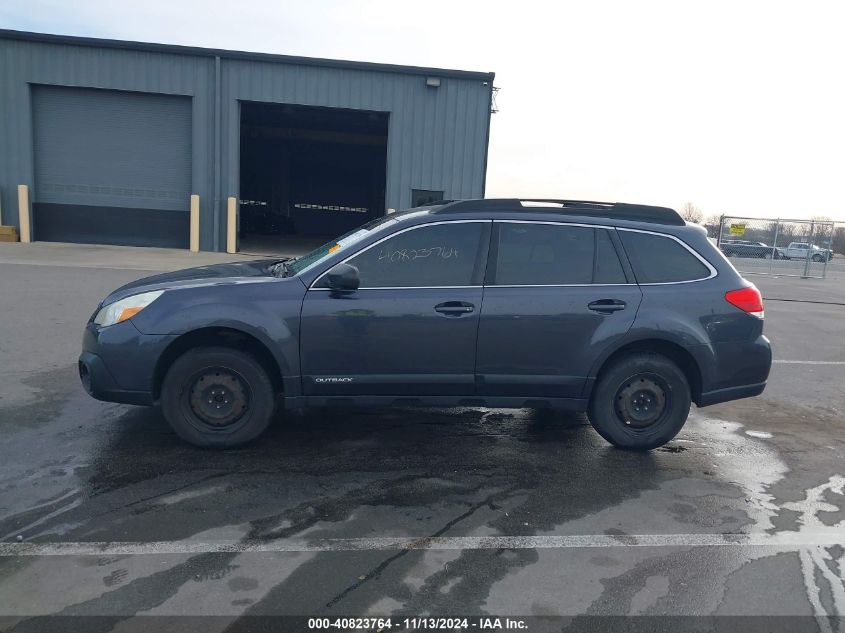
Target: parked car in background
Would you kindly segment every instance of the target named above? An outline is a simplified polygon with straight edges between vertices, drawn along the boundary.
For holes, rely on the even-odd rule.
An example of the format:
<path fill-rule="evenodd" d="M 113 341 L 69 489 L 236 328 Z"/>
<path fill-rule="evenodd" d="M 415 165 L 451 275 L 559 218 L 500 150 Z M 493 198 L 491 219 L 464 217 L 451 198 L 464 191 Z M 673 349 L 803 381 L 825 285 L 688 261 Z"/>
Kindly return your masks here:
<path fill-rule="evenodd" d="M 782 249 L 768 245 L 762 242 L 758 242 L 746 240 L 722 240 L 721 249 L 726 256 L 731 257 L 740 257 L 770 259 L 781 259 L 785 257 L 784 251 Z"/>
<path fill-rule="evenodd" d="M 177 435 L 198 446 L 231 447 L 253 440 L 265 430 L 278 407 L 404 405 L 545 408 L 585 411 L 597 432 L 616 447 L 647 450 L 665 444 L 682 429 L 693 401 L 700 407 L 763 393 L 771 365 L 770 343 L 763 333 L 763 304 L 760 292 L 717 252 L 700 226 L 688 224 L 669 208 L 573 201 L 484 199 L 445 203 L 384 216 L 299 258 L 221 264 L 154 276 L 127 284 L 104 299 L 86 325 L 78 373 L 89 394 L 106 401 L 160 406 Z"/>
<path fill-rule="evenodd" d="M 817 262 L 829 261 L 833 256 L 832 250 L 821 248 L 814 244 L 799 242 L 791 242 L 785 250 L 785 259 L 806 259 L 809 253 L 811 260 Z"/>

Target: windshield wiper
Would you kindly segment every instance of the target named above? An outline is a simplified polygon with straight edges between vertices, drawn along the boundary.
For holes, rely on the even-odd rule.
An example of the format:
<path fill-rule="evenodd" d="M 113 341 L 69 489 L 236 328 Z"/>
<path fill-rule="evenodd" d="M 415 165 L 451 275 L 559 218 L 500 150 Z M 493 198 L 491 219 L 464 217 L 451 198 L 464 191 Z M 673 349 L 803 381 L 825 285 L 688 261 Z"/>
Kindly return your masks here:
<path fill-rule="evenodd" d="M 279 261 L 269 267 L 270 272 L 277 277 L 287 277 L 292 275 L 293 273 L 292 269 L 288 266 L 298 258 L 287 258 Z"/>

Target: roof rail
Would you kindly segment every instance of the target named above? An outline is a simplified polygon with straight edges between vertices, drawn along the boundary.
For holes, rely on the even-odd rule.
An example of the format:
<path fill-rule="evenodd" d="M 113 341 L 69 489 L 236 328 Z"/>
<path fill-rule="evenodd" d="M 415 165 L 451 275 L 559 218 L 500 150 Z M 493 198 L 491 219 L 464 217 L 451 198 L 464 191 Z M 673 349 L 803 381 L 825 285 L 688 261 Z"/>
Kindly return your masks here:
<path fill-rule="evenodd" d="M 431 212 L 439 214 L 477 211 L 482 212 L 500 211 L 509 212 L 548 213 L 617 219 L 662 224 L 684 226 L 686 221 L 674 210 L 666 207 L 645 205 L 576 200 L 552 199 L 469 199 L 448 203 L 436 208 Z"/>

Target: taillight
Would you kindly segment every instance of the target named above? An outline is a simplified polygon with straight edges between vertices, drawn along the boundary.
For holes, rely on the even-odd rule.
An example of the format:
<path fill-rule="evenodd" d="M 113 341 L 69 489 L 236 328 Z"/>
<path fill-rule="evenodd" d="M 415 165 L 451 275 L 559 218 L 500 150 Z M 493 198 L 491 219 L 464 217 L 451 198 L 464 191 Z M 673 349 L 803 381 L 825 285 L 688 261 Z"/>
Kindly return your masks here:
<path fill-rule="evenodd" d="M 725 295 L 725 300 L 745 312 L 762 319 L 764 316 L 764 312 L 762 296 L 759 290 L 753 285 L 740 289 L 728 291 Z"/>

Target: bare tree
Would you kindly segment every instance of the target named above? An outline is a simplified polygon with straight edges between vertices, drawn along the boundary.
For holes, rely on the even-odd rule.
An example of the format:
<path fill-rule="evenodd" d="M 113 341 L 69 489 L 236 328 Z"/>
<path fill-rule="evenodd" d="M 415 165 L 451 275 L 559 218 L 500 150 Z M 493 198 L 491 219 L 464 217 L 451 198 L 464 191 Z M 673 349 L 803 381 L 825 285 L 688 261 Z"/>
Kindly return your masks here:
<path fill-rule="evenodd" d="M 777 247 L 776 241 L 781 242 L 783 236 L 779 229 L 779 224 L 777 220 L 772 221 L 766 221 L 764 231 L 765 237 L 762 239 L 767 243 Z"/>
<path fill-rule="evenodd" d="M 779 236 L 778 241 L 778 245 L 783 244 L 787 244 L 797 237 L 801 237 L 798 227 L 795 222 L 781 222 L 778 227 Z"/>
<path fill-rule="evenodd" d="M 683 219 L 690 222 L 699 223 L 703 220 L 704 216 L 703 212 L 691 202 L 686 202 L 683 206 L 680 213 Z"/>
<path fill-rule="evenodd" d="M 818 215 L 812 216 L 811 220 L 816 223 L 813 227 L 813 237 L 821 246 L 823 242 L 825 247 L 833 235 L 833 229 L 832 218 L 828 216 Z"/>
<path fill-rule="evenodd" d="M 721 224 L 721 216 L 717 214 L 711 214 L 704 220 L 703 225 L 708 232 L 708 236 L 714 238 L 718 237 Z"/>
<path fill-rule="evenodd" d="M 832 245 L 832 249 L 834 253 L 845 254 L 845 227 L 836 227 L 834 234 Z"/>

